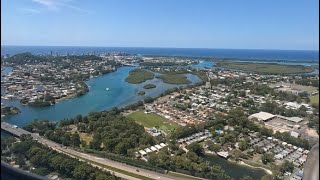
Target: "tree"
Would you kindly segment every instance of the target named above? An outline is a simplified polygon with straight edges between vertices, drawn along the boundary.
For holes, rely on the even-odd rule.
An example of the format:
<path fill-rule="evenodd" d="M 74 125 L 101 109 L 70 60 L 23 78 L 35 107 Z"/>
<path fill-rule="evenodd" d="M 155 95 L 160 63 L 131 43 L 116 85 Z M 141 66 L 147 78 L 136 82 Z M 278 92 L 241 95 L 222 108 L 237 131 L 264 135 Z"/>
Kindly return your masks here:
<path fill-rule="evenodd" d="M 120 143 L 115 146 L 115 151 L 114 149 L 115 153 L 119 154 L 126 155 L 127 155 L 127 153 L 128 145 L 125 143 L 122 142 Z"/>
<path fill-rule="evenodd" d="M 272 154 L 268 153 L 264 153 L 266 154 L 263 154 L 261 158 L 263 163 L 263 164 L 267 164 L 267 163 L 275 161 L 274 160 Z"/>
<path fill-rule="evenodd" d="M 307 97 L 303 100 L 305 100 L 305 104 L 306 102 L 307 104 L 311 102 L 309 101 L 311 101 L 309 97 Z"/>
<path fill-rule="evenodd" d="M 286 160 L 280 167 L 280 172 L 284 173 L 287 172 L 292 172 L 294 170 L 294 166 L 293 163 Z"/>
<path fill-rule="evenodd" d="M 301 102 L 302 104 L 302 100 L 301 96 L 299 96 L 296 98 L 296 102 L 300 104 Z"/>
<path fill-rule="evenodd" d="M 89 179 L 90 175 L 94 172 L 94 170 L 92 166 L 88 166 L 87 164 L 81 164 L 77 166 L 76 167 L 72 173 L 74 178 L 80 180 L 85 180 Z"/>
<path fill-rule="evenodd" d="M 242 91 L 239 92 L 239 96 L 241 97 L 245 97 L 246 96 L 246 92 L 242 90 Z"/>
<path fill-rule="evenodd" d="M 45 176 L 49 174 L 49 172 L 47 168 L 40 167 L 38 168 L 37 168 L 34 170 L 32 172 L 41 176 Z"/>
<path fill-rule="evenodd" d="M 78 147 L 79 147 L 81 143 L 79 134 L 77 132 L 73 134 L 72 134 L 71 138 L 71 142 L 73 146 Z"/>
<path fill-rule="evenodd" d="M 76 120 L 79 122 L 83 121 L 82 120 L 82 116 L 83 115 L 79 114 L 76 116 Z"/>
<path fill-rule="evenodd" d="M 200 144 L 199 144 L 195 142 L 194 142 L 189 145 L 187 147 L 188 150 L 195 153 L 199 156 L 203 154 L 203 150 Z"/>
<path fill-rule="evenodd" d="M 149 97 L 145 97 L 144 100 L 145 103 L 151 103 L 155 100 L 153 98 L 148 96 Z"/>
<path fill-rule="evenodd" d="M 249 143 L 247 141 L 243 140 L 239 142 L 239 149 L 243 151 L 248 149 L 249 147 Z"/>
<path fill-rule="evenodd" d="M 188 157 L 191 161 L 196 162 L 197 162 L 199 157 L 198 156 L 195 152 L 192 152 L 190 151 L 186 153 L 187 159 Z"/>

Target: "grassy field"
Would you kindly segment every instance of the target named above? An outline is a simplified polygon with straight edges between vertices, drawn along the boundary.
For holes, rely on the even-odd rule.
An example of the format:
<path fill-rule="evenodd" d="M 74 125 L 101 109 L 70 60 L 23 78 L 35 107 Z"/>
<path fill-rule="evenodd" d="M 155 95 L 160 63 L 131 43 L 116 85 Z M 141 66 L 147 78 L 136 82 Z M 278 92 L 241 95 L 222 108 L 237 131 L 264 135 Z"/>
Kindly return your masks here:
<path fill-rule="evenodd" d="M 239 70 L 264 74 L 291 74 L 302 73 L 306 73 L 314 71 L 314 68 L 306 66 L 298 65 L 284 65 L 280 64 L 254 63 L 232 62 L 228 61 L 230 62 L 220 62 L 216 65 L 219 67 L 223 67 L 222 68 Z"/>
<path fill-rule="evenodd" d="M 146 86 L 145 84 L 143 88 L 145 89 L 149 89 L 156 88 L 156 85 L 152 84 L 146 84 Z"/>
<path fill-rule="evenodd" d="M 178 126 L 178 124 L 171 122 L 168 120 L 156 114 L 152 113 L 147 114 L 141 111 L 137 111 L 139 112 L 134 112 L 128 115 L 129 118 L 131 118 L 137 122 L 145 127 L 149 128 L 157 126 L 162 130 L 167 131 L 171 131 L 177 128 Z"/>
<path fill-rule="evenodd" d="M 153 79 L 155 75 L 151 72 L 146 70 L 140 69 L 136 69 L 131 71 L 130 70 L 129 75 L 125 80 L 129 83 L 135 84 L 139 84 L 148 80 L 149 80 Z"/>
<path fill-rule="evenodd" d="M 312 96 L 310 98 L 311 103 L 314 104 L 319 104 L 319 93 L 318 95 Z"/>
<path fill-rule="evenodd" d="M 165 75 L 160 75 L 156 77 L 163 80 L 163 82 L 170 84 L 178 84 L 176 85 L 183 84 L 189 84 L 190 82 L 185 75 L 181 74 L 163 74 Z"/>

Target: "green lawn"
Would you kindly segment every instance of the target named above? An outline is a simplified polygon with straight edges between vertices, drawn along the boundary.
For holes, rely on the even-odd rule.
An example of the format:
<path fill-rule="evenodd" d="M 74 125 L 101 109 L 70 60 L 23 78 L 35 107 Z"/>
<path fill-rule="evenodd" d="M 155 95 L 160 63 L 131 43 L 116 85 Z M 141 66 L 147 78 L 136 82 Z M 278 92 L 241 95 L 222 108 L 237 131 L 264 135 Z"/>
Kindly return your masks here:
<path fill-rule="evenodd" d="M 314 71 L 313 67 L 298 65 L 284 65 L 280 64 L 264 63 L 260 63 L 232 62 L 218 62 L 216 66 L 228 69 L 233 69 L 251 72 L 255 72 L 265 74 L 288 74 L 305 73 Z"/>
<path fill-rule="evenodd" d="M 171 131 L 177 128 L 178 126 L 179 125 L 166 119 L 156 114 L 152 113 L 147 114 L 141 111 L 137 111 L 139 112 L 134 112 L 128 115 L 129 118 L 131 118 L 137 122 L 145 127 L 150 128 L 157 126 L 162 130 L 167 131 Z"/>
<path fill-rule="evenodd" d="M 136 69 L 131 71 L 130 70 L 129 75 L 125 80 L 129 83 L 135 84 L 139 84 L 148 80 L 150 80 L 154 78 L 154 73 L 151 72 L 143 69 Z"/>
<path fill-rule="evenodd" d="M 312 104 L 319 104 L 319 93 L 318 95 L 312 96 L 310 96 L 310 100 Z"/>
<path fill-rule="evenodd" d="M 184 74 L 163 74 L 165 75 L 160 75 L 156 77 L 163 80 L 163 82 L 170 84 L 189 84 L 190 82 Z"/>

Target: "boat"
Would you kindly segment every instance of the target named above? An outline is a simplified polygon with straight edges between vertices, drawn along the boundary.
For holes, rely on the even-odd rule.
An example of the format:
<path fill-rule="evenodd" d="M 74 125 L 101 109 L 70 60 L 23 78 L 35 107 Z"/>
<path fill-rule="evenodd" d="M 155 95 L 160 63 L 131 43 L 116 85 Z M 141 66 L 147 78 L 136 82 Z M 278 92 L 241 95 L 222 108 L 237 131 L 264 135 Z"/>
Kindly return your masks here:
<path fill-rule="evenodd" d="M 106 88 L 107 92 L 109 89 L 110 88 Z"/>

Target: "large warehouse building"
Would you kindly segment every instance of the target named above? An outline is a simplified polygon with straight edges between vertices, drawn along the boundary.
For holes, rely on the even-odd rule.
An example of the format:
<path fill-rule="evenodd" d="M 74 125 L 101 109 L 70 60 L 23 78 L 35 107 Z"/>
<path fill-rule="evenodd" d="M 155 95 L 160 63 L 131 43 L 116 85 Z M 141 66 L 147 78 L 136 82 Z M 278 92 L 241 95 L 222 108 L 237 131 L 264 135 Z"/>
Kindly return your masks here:
<path fill-rule="evenodd" d="M 258 121 L 267 121 L 272 120 L 277 118 L 278 119 L 291 122 L 295 123 L 299 123 L 299 122 L 303 121 L 303 119 L 298 117 L 287 117 L 279 115 L 274 115 L 270 113 L 264 112 L 261 111 L 261 112 L 253 114 L 248 117 L 249 119 L 250 120 L 254 118 L 258 119 Z"/>

